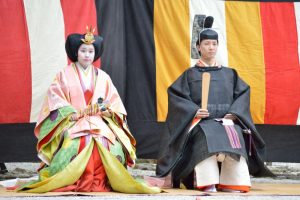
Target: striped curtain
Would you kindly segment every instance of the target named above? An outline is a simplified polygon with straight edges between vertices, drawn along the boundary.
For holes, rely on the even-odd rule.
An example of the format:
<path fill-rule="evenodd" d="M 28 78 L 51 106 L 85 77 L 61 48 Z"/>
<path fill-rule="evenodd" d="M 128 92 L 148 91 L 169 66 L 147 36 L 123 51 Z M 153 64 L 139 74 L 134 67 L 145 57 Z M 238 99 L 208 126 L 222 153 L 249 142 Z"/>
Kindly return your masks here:
<path fill-rule="evenodd" d="M 0 101 L 0 123 L 12 123 L 35 122 L 47 90 L 55 75 L 62 68 L 67 65 L 67 57 L 64 48 L 65 40 L 65 36 L 74 32 L 84 32 L 87 24 L 96 27 L 97 24 L 95 4 L 93 0 L 86 0 L 83 7 L 81 0 L 50 0 L 42 1 L 20 0 L 4 0 L 0 2 L 0 23 L 1 28 L 0 33 L 0 67 L 1 65 L 0 73 L 1 77 L 0 82 L 0 89 L 2 97 Z"/>
<path fill-rule="evenodd" d="M 98 31 L 104 39 L 104 51 L 101 61 L 101 68 L 109 73 L 122 98 L 128 113 L 128 119 L 130 127 L 138 142 L 138 151 L 145 155 L 152 155 L 158 148 L 160 134 L 163 129 L 168 107 L 167 102 L 167 88 L 182 72 L 195 64 L 195 33 L 196 17 L 204 17 L 211 14 L 215 19 L 213 27 L 219 34 L 219 48 L 217 58 L 222 65 L 235 68 L 243 79 L 251 86 L 251 112 L 255 123 L 260 124 L 300 125 L 300 77 L 299 54 L 300 3 L 287 1 L 276 2 L 248 1 L 194 0 L 47 0 L 40 1 L 25 0 L 0 0 L 0 90 L 1 94 L 0 103 L 0 124 L 21 123 L 27 124 L 35 122 L 48 87 L 58 71 L 67 65 L 68 61 L 64 48 L 65 38 L 70 33 L 76 32 L 83 33 L 87 24 L 97 27 Z M 96 62 L 95 66 L 100 66 L 100 62 Z"/>
<path fill-rule="evenodd" d="M 166 88 L 189 66 L 194 64 L 195 60 L 191 58 L 191 46 L 196 44 L 191 43 L 193 23 L 195 15 L 210 15 L 214 16 L 215 20 L 213 28 L 219 33 L 220 46 L 217 57 L 221 64 L 235 68 L 243 79 L 251 86 L 251 112 L 255 123 L 260 124 L 288 124 L 293 125 L 300 124 L 299 107 L 300 109 L 300 76 L 298 34 L 298 29 L 300 28 L 299 13 L 300 4 L 291 2 L 255 2 L 233 1 L 196 0 L 174 1 L 167 1 L 159 0 L 155 1 L 154 16 L 154 30 L 156 53 L 156 85 L 158 94 L 157 99 L 158 120 L 162 121 L 166 118 L 167 108 L 167 99 Z"/>

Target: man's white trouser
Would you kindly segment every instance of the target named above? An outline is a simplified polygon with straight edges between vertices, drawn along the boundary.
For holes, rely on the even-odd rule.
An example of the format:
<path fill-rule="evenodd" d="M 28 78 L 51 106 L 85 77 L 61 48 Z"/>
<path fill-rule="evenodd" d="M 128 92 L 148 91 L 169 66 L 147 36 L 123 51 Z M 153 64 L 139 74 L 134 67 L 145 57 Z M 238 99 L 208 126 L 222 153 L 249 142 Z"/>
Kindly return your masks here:
<path fill-rule="evenodd" d="M 240 186 L 251 186 L 250 176 L 249 173 L 248 166 L 244 157 L 241 156 L 239 161 L 235 160 L 229 156 L 225 156 L 224 154 L 219 154 L 210 157 L 202 161 L 195 166 L 195 170 L 196 176 L 197 186 L 206 186 L 216 184 Z M 222 162 L 221 169 L 221 173 L 219 173 L 218 161 Z"/>

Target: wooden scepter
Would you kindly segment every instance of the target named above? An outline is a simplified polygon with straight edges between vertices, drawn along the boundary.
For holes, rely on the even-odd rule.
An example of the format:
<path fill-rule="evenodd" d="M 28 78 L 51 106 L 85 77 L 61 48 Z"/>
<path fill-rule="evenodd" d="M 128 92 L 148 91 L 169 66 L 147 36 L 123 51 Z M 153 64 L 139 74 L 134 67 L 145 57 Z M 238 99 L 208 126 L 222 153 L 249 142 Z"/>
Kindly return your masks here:
<path fill-rule="evenodd" d="M 207 110 L 208 100 L 209 91 L 210 79 L 210 73 L 206 72 L 205 71 L 202 75 L 202 89 L 201 104 L 201 108 Z M 201 118 L 199 118 L 195 117 L 192 122 L 190 127 L 189 132 L 200 122 Z"/>
<path fill-rule="evenodd" d="M 210 77 L 210 73 L 206 72 L 205 71 L 202 75 L 202 102 L 201 107 L 202 109 L 206 109 L 207 111 L 208 97 L 209 93 Z"/>

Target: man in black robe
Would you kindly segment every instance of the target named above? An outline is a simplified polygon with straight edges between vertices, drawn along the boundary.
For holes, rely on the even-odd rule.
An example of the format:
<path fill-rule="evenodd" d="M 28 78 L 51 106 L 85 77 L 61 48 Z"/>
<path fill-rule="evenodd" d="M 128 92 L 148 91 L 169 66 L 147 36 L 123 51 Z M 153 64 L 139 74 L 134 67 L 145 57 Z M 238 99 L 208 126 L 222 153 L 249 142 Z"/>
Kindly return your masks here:
<path fill-rule="evenodd" d="M 265 148 L 265 144 L 262 138 L 257 131 L 252 120 L 250 112 L 250 87 L 240 78 L 235 70 L 228 67 L 224 67 L 217 64 L 215 56 L 218 45 L 218 33 L 208 27 L 199 34 L 199 39 L 197 45 L 201 58 L 195 66 L 188 69 L 168 88 L 168 114 L 166 122 L 166 129 L 162 135 L 161 146 L 156 171 L 157 176 L 164 177 L 172 173 L 173 187 L 178 187 L 180 180 L 189 188 L 193 188 L 194 169 L 200 163 L 213 157 L 216 161 L 220 161 L 219 156 L 223 157 L 222 162 L 227 158 L 239 164 L 243 158 L 249 167 L 249 171 L 246 163 L 249 182 L 250 178 L 249 173 L 255 176 L 274 176 L 264 165 L 263 156 Z M 201 109 L 202 75 L 205 71 L 211 74 L 207 110 Z M 191 123 L 194 119 L 199 117 L 201 120 L 190 132 Z M 236 189 L 241 192 L 247 192 L 250 187 L 248 184 L 246 189 Z M 226 121 L 235 122 L 230 125 L 223 123 Z M 235 167 L 227 167 L 229 170 Z M 216 183 L 217 186 L 223 183 Z M 234 189 L 240 187 L 231 187 Z"/>

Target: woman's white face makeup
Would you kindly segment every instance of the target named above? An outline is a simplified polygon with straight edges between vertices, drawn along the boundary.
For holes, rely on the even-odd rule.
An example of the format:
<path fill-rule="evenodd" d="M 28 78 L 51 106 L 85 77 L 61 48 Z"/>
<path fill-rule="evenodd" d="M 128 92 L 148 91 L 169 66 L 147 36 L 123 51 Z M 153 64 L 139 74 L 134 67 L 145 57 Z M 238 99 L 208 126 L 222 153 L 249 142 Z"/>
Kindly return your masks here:
<path fill-rule="evenodd" d="M 93 62 L 95 55 L 95 49 L 93 45 L 91 44 L 83 44 L 79 47 L 78 52 L 78 61 L 81 66 L 85 68 L 91 65 Z"/>

